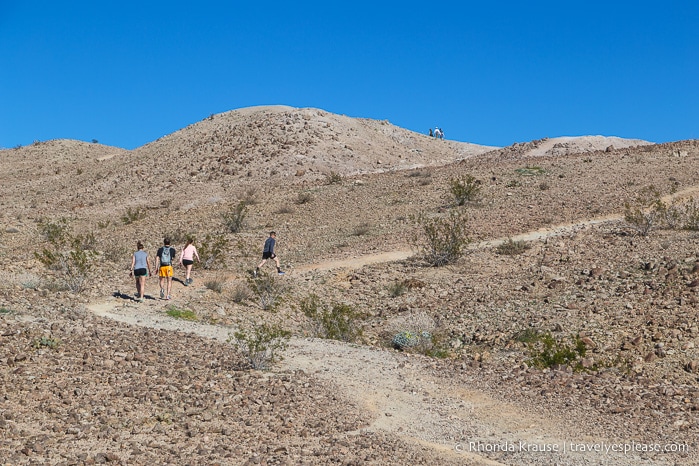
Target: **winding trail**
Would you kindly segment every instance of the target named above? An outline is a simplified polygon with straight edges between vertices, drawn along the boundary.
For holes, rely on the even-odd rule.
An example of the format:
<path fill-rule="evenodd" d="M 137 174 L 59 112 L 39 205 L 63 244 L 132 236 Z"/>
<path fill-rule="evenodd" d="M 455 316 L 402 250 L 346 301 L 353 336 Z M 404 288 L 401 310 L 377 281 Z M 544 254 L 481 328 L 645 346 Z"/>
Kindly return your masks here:
<path fill-rule="evenodd" d="M 290 343 L 281 370 L 302 370 L 317 377 L 334 383 L 345 398 L 353 401 L 373 414 L 373 422 L 362 430 L 370 431 L 383 430 L 397 435 L 412 443 L 431 447 L 436 457 L 460 464 L 487 465 L 513 464 L 530 465 L 554 464 L 581 465 L 593 464 L 632 465 L 644 463 L 644 459 L 634 454 L 607 454 L 575 452 L 564 449 L 572 441 L 580 444 L 613 443 L 579 427 L 564 413 L 549 412 L 545 407 L 527 407 L 496 400 L 486 393 L 435 375 L 430 358 L 383 349 L 347 344 L 328 340 L 293 338 Z M 88 305 L 88 309 L 98 316 L 134 325 L 166 330 L 188 332 L 223 342 L 227 341 L 233 329 L 170 318 L 164 312 L 162 302 L 152 299 L 141 305 L 121 299 L 113 298 Z M 404 260 L 414 253 L 410 250 L 398 250 L 346 259 L 305 265 L 295 268 L 294 274 L 358 268 L 372 264 Z M 592 226 L 620 220 L 621 215 L 609 215 L 574 223 L 545 228 L 512 236 L 513 240 L 532 241 L 569 233 Z M 510 238 L 501 238 L 470 245 L 473 249 L 494 247 Z M 699 192 L 699 186 L 663 198 L 665 202 Z M 556 446 L 558 451 L 540 452 L 535 447 Z M 507 448 L 508 444 L 517 451 L 492 452 L 493 448 Z M 192 294 L 196 292 L 196 287 L 190 287 L 186 292 Z"/>

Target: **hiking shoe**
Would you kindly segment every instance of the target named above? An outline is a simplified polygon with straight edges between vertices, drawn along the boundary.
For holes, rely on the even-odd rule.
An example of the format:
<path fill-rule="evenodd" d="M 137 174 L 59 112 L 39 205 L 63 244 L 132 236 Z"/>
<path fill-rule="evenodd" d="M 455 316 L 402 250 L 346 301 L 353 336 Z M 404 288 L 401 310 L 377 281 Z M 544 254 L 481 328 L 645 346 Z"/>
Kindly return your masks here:
<path fill-rule="evenodd" d="M 257 269 L 255 269 L 252 271 L 252 275 L 255 279 L 258 275 L 258 273 Z"/>
<path fill-rule="evenodd" d="M 169 294 L 166 299 L 167 300 L 171 300 L 171 296 Z"/>
<path fill-rule="evenodd" d="M 163 290 L 161 287 L 160 292 L 160 297 L 162 300 L 165 296 L 164 288 Z"/>
<path fill-rule="evenodd" d="M 193 283 L 193 279 L 191 278 L 188 279 L 188 284 L 192 284 Z"/>
<path fill-rule="evenodd" d="M 279 272 L 278 270 L 278 275 L 285 275 L 285 272 L 280 270 Z"/>
<path fill-rule="evenodd" d="M 184 282 L 184 286 L 189 286 L 189 281 L 187 278 Z"/>
<path fill-rule="evenodd" d="M 144 303 L 144 297 L 142 297 L 138 299 L 138 302 L 142 303 L 143 301 Z"/>

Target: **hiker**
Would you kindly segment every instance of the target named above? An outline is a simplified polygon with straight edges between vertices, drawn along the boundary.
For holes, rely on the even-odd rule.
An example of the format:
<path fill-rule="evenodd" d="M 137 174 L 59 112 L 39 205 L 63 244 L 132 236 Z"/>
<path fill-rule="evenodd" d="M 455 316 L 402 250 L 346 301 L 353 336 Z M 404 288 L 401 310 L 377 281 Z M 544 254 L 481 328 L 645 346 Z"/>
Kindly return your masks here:
<path fill-rule="evenodd" d="M 156 255 L 155 263 L 158 270 L 160 289 L 160 298 L 162 299 L 171 300 L 171 295 L 172 280 L 173 274 L 172 261 L 176 254 L 175 248 L 170 247 L 170 238 L 164 238 L 164 246 L 159 248 Z"/>
<path fill-rule="evenodd" d="M 262 261 L 256 268 L 253 272 L 253 276 L 257 277 L 260 270 L 262 266 L 266 263 L 268 259 L 273 259 L 276 265 L 278 275 L 284 275 L 285 272 L 282 271 L 280 267 L 280 263 L 278 258 L 274 252 L 274 248 L 276 243 L 276 231 L 270 231 L 269 236 L 264 243 Z"/>
<path fill-rule="evenodd" d="M 440 140 L 443 140 L 444 138 L 444 131 L 440 128 L 438 128 L 439 132 L 439 136 Z"/>
<path fill-rule="evenodd" d="M 431 127 L 429 130 L 429 137 L 433 137 L 433 131 Z"/>
<path fill-rule="evenodd" d="M 136 285 L 136 299 L 140 302 L 144 301 L 146 278 L 152 274 L 152 270 L 148 255 L 144 248 L 143 244 L 139 241 L 137 243 L 137 251 L 133 253 L 130 276 L 135 277 Z"/>
<path fill-rule="evenodd" d="M 186 271 L 186 276 L 184 284 L 185 286 L 189 286 L 193 281 L 190 277 L 192 267 L 194 262 L 194 258 L 196 258 L 197 262 L 201 262 L 199 256 L 195 246 L 193 244 L 193 239 L 188 239 L 186 244 L 182 250 L 179 260 L 179 264 L 185 267 Z"/>

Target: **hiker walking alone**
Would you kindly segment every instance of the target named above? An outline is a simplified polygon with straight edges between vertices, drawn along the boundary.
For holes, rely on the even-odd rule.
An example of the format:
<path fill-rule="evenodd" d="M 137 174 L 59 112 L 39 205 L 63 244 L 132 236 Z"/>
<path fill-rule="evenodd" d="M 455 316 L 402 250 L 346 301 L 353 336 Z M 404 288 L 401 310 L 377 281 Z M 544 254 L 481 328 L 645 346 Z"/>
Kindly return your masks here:
<path fill-rule="evenodd" d="M 155 263 L 158 270 L 160 289 L 160 298 L 170 300 L 173 274 L 172 261 L 176 254 L 176 250 L 170 246 L 170 238 L 164 238 L 164 246 L 159 248 L 156 255 Z"/>
<path fill-rule="evenodd" d="M 152 275 L 152 271 L 151 264 L 149 260 L 148 253 L 144 250 L 144 246 L 139 240 L 137 243 L 137 251 L 133 253 L 130 276 L 135 277 L 136 285 L 136 299 L 140 302 L 144 301 L 146 278 L 150 275 Z"/>
<path fill-rule="evenodd" d="M 264 243 L 262 261 L 256 268 L 253 272 L 253 276 L 257 277 L 261 267 L 266 263 L 269 258 L 275 261 L 278 275 L 284 275 L 285 272 L 282 271 L 280 267 L 280 263 L 278 258 L 274 252 L 276 241 L 276 231 L 270 231 L 269 236 Z"/>
<path fill-rule="evenodd" d="M 197 262 L 201 262 L 199 256 L 195 246 L 193 244 L 193 239 L 188 239 L 186 244 L 182 250 L 180 255 L 179 262 L 180 265 L 185 267 L 186 271 L 186 276 L 184 284 L 185 286 L 189 286 L 193 281 L 190 277 L 192 267 L 194 262 L 194 258 L 196 258 Z"/>

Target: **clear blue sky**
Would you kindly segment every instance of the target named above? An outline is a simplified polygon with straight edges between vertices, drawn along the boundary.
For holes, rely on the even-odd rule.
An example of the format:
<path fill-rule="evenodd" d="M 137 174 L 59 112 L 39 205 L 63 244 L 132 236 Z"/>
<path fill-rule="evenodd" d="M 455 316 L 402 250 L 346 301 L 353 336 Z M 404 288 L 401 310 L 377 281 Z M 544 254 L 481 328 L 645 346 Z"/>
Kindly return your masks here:
<path fill-rule="evenodd" d="M 399 126 L 424 133 L 436 125 L 443 128 L 448 139 L 499 146 L 547 137 L 583 135 L 618 136 L 660 142 L 699 138 L 699 0 L 632 1 L 404 1 L 194 1 L 0 1 L 0 147 L 9 148 L 39 140 L 70 138 L 132 149 L 214 114 L 247 106 L 276 104 L 319 108 L 348 116 L 386 119 Z"/>

